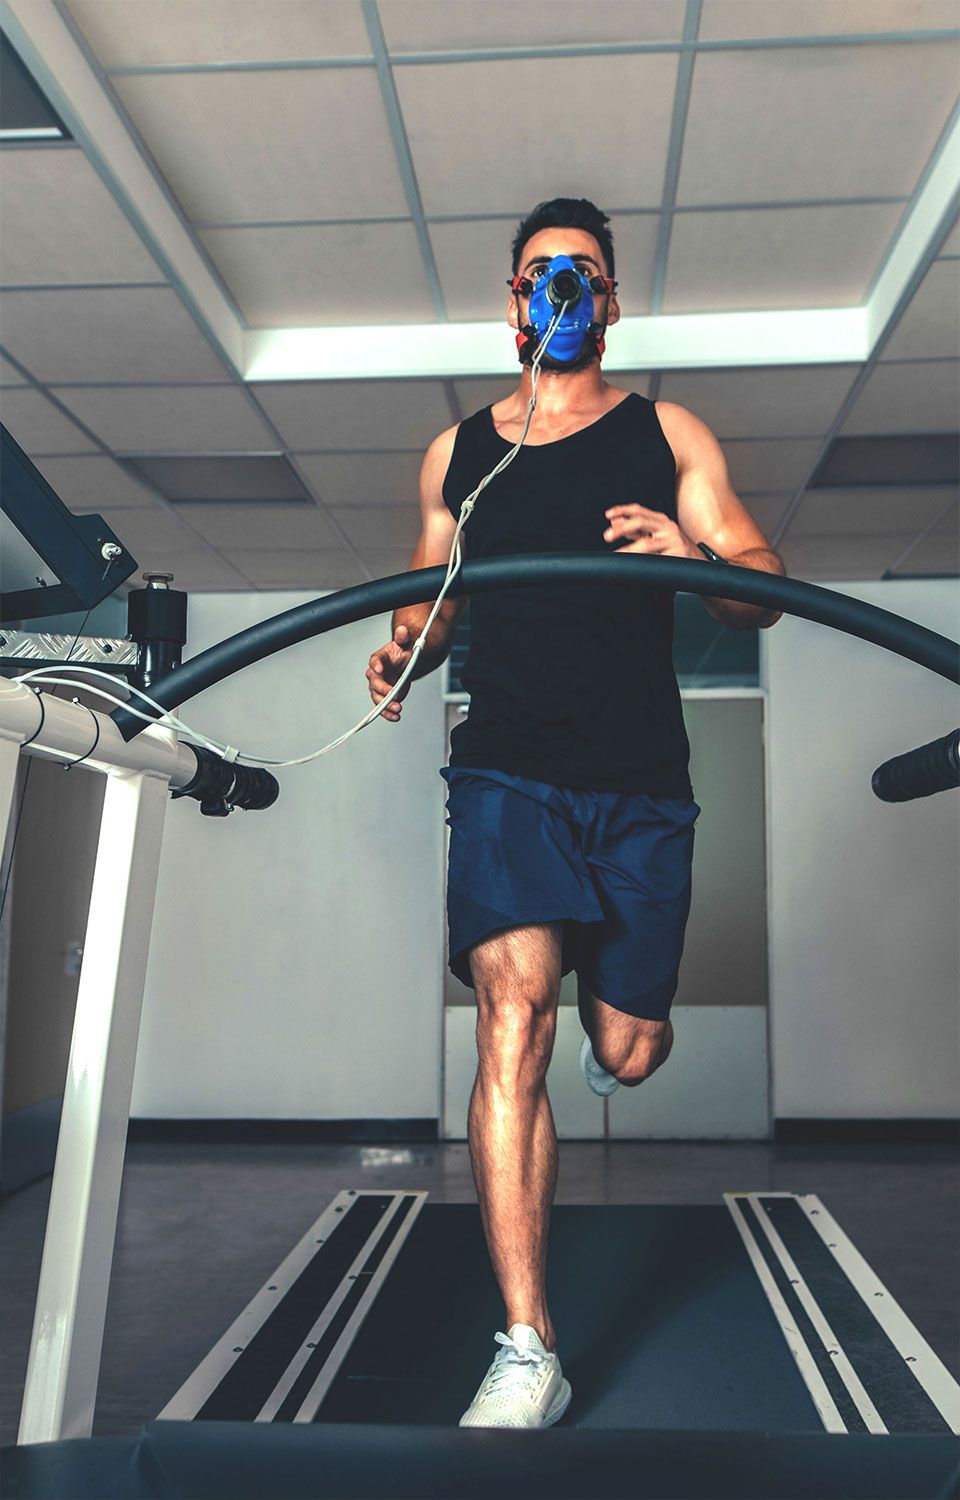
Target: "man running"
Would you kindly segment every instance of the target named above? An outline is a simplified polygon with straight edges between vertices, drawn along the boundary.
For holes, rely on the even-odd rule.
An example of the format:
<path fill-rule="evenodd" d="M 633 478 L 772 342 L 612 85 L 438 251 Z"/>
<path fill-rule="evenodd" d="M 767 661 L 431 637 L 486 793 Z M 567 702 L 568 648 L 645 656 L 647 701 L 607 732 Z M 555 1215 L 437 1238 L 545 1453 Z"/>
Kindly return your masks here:
<path fill-rule="evenodd" d="M 545 1287 L 549 1215 L 556 1182 L 557 1139 L 545 1082 L 553 1045 L 561 977 L 577 970 L 584 1031 L 581 1065 L 588 1085 L 600 1095 L 639 1084 L 666 1061 L 674 1041 L 670 1018 L 690 901 L 696 804 L 688 774 L 689 748 L 672 657 L 673 591 L 622 584 L 498 589 L 472 598 L 470 650 L 461 681 L 470 695 L 469 715 L 452 733 L 447 806 L 451 830 L 448 881 L 449 966 L 476 993 L 478 1069 L 469 1109 L 469 1145 L 485 1235 L 505 1306 L 506 1335 L 460 1425 L 540 1428 L 560 1419 L 572 1394 L 561 1370 Z M 480 494 L 460 541 L 466 559 L 557 551 L 632 552 L 704 560 L 702 541 L 729 563 L 783 575 L 784 566 L 731 488 L 723 453 L 712 431 L 686 408 L 619 390 L 601 376 L 604 333 L 620 319 L 609 219 L 587 199 L 557 199 L 534 208 L 515 233 L 507 320 L 516 333 L 522 369 L 517 391 L 441 433 L 426 451 L 420 482 L 422 531 L 409 568 L 447 566 L 462 502 L 520 439 L 528 413 L 534 358 L 559 305 L 550 280 L 563 270 L 575 297 L 541 354 L 534 415 L 517 457 Z M 431 612 L 427 603 L 394 611 L 392 640 L 371 657 L 366 674 L 374 703 L 390 695 Z M 443 601 L 414 673 L 422 677 L 446 659 L 465 597 Z M 705 598 L 710 615 L 737 628 L 767 628 L 780 614 L 751 605 Z M 409 681 L 382 716 L 399 722 Z"/>

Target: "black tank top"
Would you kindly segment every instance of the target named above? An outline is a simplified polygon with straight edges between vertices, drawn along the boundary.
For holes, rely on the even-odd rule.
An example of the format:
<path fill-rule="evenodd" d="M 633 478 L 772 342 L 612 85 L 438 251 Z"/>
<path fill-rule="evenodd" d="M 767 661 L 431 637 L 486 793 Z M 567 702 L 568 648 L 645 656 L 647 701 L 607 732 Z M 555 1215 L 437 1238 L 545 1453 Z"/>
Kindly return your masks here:
<path fill-rule="evenodd" d="M 688 772 L 689 746 L 672 658 L 674 590 L 619 584 L 506 588 L 470 597 L 470 648 L 460 679 L 470 698 L 469 716 L 452 731 L 450 764 L 493 768 L 566 787 L 683 798 L 693 796 Z M 606 508 L 635 501 L 675 518 L 675 460 L 651 401 L 632 392 L 587 427 L 549 444 L 522 447 L 509 466 L 482 491 L 460 537 L 464 561 L 526 553 L 589 551 L 607 554 L 626 544 L 623 538 L 605 541 Z M 496 431 L 489 406 L 460 423 L 442 492 L 455 519 L 465 498 L 513 445 Z"/>

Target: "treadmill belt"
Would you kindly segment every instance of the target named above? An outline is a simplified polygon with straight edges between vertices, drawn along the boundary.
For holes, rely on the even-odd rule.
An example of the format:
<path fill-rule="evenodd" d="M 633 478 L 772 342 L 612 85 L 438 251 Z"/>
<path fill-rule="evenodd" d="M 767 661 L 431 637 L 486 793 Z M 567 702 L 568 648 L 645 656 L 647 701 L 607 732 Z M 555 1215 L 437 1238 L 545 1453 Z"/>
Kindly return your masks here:
<path fill-rule="evenodd" d="M 948 1436 L 960 1430 L 960 1388 L 817 1197 L 784 1193 L 738 1193 L 715 1205 L 554 1206 L 551 1218 L 548 1291 L 562 1365 L 574 1395 L 561 1426 L 573 1429 L 850 1435 L 921 1434 Z M 164 1420 L 455 1428 L 496 1353 L 503 1312 L 476 1205 L 430 1204 L 424 1191 L 349 1191 L 339 1193 L 159 1415 Z"/>
<path fill-rule="evenodd" d="M 727 1212 L 722 1206 L 662 1207 L 617 1205 L 555 1207 L 550 1223 L 549 1297 L 563 1369 L 574 1393 L 564 1426 L 603 1428 L 823 1431 L 821 1422 Z M 497 1350 L 493 1337 L 504 1316 L 475 1205 L 426 1205 L 370 1317 L 361 1330 L 318 1414 L 320 1421 L 456 1425 Z"/>

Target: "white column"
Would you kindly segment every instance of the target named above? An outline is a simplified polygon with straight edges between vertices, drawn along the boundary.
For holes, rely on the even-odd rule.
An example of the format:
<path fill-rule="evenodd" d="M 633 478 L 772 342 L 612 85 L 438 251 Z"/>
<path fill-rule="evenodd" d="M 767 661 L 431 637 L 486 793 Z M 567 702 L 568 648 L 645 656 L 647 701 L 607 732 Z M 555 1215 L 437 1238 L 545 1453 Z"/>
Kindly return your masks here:
<path fill-rule="evenodd" d="M 92 1428 L 132 1087 L 165 810 L 169 792 L 168 776 L 144 771 L 108 774 L 85 940 L 77 1004 L 18 1441 L 28 1443 L 87 1436 Z"/>

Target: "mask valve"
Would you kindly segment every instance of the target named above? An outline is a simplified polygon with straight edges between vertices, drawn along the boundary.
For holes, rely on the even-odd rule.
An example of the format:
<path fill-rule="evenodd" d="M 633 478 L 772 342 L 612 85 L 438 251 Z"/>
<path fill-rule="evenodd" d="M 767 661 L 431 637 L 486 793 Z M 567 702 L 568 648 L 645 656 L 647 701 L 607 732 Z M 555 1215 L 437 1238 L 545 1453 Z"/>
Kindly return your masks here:
<path fill-rule="evenodd" d="M 565 301 L 572 307 L 579 302 L 583 293 L 583 282 L 574 270 L 559 269 L 548 281 L 544 289 L 547 300 L 552 306 L 560 307 Z"/>

